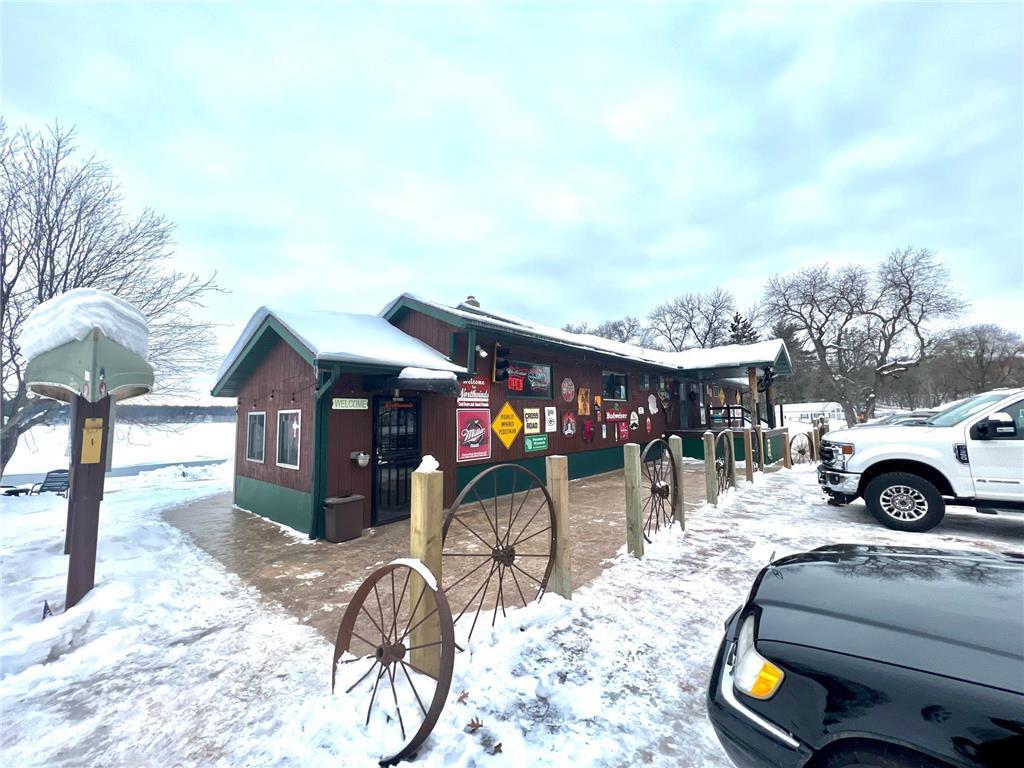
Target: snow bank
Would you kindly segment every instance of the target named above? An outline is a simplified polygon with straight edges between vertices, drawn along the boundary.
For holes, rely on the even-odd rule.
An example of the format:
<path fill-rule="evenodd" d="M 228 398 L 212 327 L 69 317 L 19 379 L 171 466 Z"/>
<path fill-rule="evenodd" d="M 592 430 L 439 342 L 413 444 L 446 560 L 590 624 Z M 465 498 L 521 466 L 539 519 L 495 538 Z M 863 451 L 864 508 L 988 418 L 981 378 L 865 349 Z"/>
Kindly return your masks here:
<path fill-rule="evenodd" d="M 98 328 L 106 337 L 118 343 L 143 358 L 147 357 L 148 341 L 148 323 L 143 314 L 130 304 L 104 291 L 79 287 L 37 305 L 26 320 L 19 337 L 20 352 L 27 359 L 57 348 L 67 343 L 85 338 L 94 328 Z"/>

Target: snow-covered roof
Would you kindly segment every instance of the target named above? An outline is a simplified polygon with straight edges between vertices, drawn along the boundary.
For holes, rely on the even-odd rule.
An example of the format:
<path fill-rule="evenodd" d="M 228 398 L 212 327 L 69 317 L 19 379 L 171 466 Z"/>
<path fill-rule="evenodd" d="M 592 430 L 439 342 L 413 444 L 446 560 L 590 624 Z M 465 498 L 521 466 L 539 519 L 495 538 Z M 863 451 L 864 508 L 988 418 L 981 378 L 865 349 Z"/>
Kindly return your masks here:
<path fill-rule="evenodd" d="M 746 345 L 730 345 L 704 349 L 700 348 L 674 352 L 646 348 L 589 334 L 578 334 L 528 321 L 506 313 L 499 314 L 465 303 L 452 307 L 404 292 L 381 310 L 380 316 L 390 318 L 401 305 L 408 302 L 417 303 L 471 324 L 554 342 L 579 349 L 592 351 L 675 370 L 700 370 L 720 368 L 738 368 L 750 366 L 781 365 L 783 373 L 790 373 L 789 352 L 780 338 Z"/>
<path fill-rule="evenodd" d="M 455 373 L 465 373 L 465 368 L 455 364 L 439 352 L 418 339 L 404 333 L 380 316 L 324 311 L 298 311 L 274 309 L 264 306 L 256 310 L 218 370 L 217 381 L 221 382 L 242 355 L 249 343 L 269 318 L 283 326 L 309 353 L 315 361 L 352 363 L 402 369 L 412 367 L 434 372 L 443 372 L 449 377 Z"/>
<path fill-rule="evenodd" d="M 72 342 L 84 339 L 95 327 L 107 337 L 145 360 L 148 349 L 148 324 L 144 315 L 129 303 L 107 292 L 89 288 L 76 288 L 39 304 L 33 309 L 23 325 L 18 340 L 22 355 L 27 360 Z"/>

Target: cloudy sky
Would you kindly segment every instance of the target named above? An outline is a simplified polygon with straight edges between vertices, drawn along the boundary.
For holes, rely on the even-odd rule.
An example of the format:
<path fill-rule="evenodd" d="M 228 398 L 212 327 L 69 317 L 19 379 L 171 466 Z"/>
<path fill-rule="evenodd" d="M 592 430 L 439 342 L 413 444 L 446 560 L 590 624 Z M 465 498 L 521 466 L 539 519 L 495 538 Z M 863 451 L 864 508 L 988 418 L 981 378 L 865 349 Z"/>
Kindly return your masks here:
<path fill-rule="evenodd" d="M 2 9 L 3 113 L 12 126 L 42 127 L 55 119 L 78 128 L 79 144 L 112 164 L 132 210 L 150 206 L 176 222 L 176 254 L 182 269 L 216 273 L 230 292 L 210 305 L 227 348 L 253 310 L 262 304 L 373 312 L 405 289 L 449 303 L 475 293 L 485 305 L 553 325 L 643 313 L 668 296 L 725 285 L 745 304 L 755 300 L 767 276 L 816 263 L 873 262 L 898 245 L 934 248 L 973 307 L 964 322 L 993 321 L 1024 330 L 1024 254 L 1022 8 L 1020 4 L 743 5 L 728 3 L 473 3 L 249 5 L 5 3 Z"/>

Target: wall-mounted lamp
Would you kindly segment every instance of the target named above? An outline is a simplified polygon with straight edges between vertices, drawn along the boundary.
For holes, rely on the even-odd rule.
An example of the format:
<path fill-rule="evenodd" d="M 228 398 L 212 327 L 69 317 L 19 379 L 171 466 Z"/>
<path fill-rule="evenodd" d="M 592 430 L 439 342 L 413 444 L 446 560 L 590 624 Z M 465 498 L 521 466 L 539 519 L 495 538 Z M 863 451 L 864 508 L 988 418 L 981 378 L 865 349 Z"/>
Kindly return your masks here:
<path fill-rule="evenodd" d="M 355 451 L 350 454 L 351 460 L 357 463 L 360 468 L 365 468 L 369 465 L 370 457 L 368 453 L 360 451 Z"/>
<path fill-rule="evenodd" d="M 487 358 L 488 354 L 487 350 L 482 347 L 482 346 L 478 344 L 474 347 L 477 353 L 481 358 Z"/>

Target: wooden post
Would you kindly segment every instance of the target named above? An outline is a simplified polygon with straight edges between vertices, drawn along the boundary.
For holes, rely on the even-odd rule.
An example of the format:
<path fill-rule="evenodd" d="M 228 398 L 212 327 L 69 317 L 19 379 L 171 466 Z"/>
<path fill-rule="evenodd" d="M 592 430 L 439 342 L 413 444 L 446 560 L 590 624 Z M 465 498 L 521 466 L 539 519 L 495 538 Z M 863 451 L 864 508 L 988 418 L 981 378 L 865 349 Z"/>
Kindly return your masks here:
<path fill-rule="evenodd" d="M 752 448 L 753 430 L 749 429 L 743 429 L 744 441 L 744 451 L 745 479 L 749 482 L 753 482 L 753 453 Z"/>
<path fill-rule="evenodd" d="M 683 441 L 681 436 L 677 435 L 671 435 L 668 440 L 669 446 L 672 453 L 672 458 L 675 468 L 675 474 L 677 482 L 676 507 L 674 510 L 674 516 L 683 531 L 685 530 L 684 492 L 683 459 Z"/>
<path fill-rule="evenodd" d="M 748 381 L 750 408 L 750 413 L 751 427 L 755 426 L 759 423 L 758 408 L 758 393 L 757 370 L 755 366 L 748 368 Z"/>
<path fill-rule="evenodd" d="M 818 426 L 812 422 L 812 427 L 809 436 L 810 448 L 812 461 L 819 461 L 818 436 Z"/>
<path fill-rule="evenodd" d="M 782 444 L 784 468 L 791 469 L 792 467 L 792 462 L 789 432 L 788 427 L 783 427 L 784 430 L 782 434 Z"/>
<path fill-rule="evenodd" d="M 717 506 L 717 480 L 715 462 L 715 435 L 708 429 L 703 435 L 703 443 L 704 463 L 706 487 L 706 497 L 707 503 Z"/>
<path fill-rule="evenodd" d="M 443 515 L 443 473 L 439 471 L 417 471 L 412 472 L 410 534 L 410 556 L 421 561 L 432 573 L 438 585 L 442 584 L 441 562 Z M 410 652 L 410 659 L 413 665 L 435 676 L 439 674 L 440 664 L 440 644 L 425 648 L 419 648 Z M 411 646 L 420 646 L 438 642 L 440 638 L 439 616 L 435 613 L 412 631 L 410 642 Z M 428 601 L 421 601 L 420 597 L 426 586 L 418 575 L 411 576 L 411 605 L 420 604 L 411 620 L 414 625 L 433 610 Z"/>
<path fill-rule="evenodd" d="M 556 545 L 554 561 L 546 590 L 558 594 L 567 599 L 572 599 L 571 548 L 569 517 L 569 486 L 567 457 L 563 455 L 548 455 L 546 461 L 547 488 L 553 502 L 556 521 L 555 525 Z"/>
<path fill-rule="evenodd" d="M 643 557 L 644 553 L 643 523 L 640 496 L 641 475 L 640 462 L 640 446 L 635 443 L 627 443 L 624 447 L 624 459 L 627 527 L 627 546 L 629 553 L 638 558 Z"/>
<path fill-rule="evenodd" d="M 73 478 L 69 492 L 69 529 L 66 535 L 66 548 L 70 554 L 65 604 L 65 610 L 74 606 L 94 587 L 100 505 L 103 498 L 107 447 L 107 435 L 109 428 L 110 398 L 106 397 L 94 404 L 80 396 L 76 396 L 75 415 L 70 474 Z"/>
<path fill-rule="evenodd" d="M 758 444 L 757 463 L 758 465 L 757 470 L 764 473 L 765 465 L 765 443 L 763 435 L 763 430 L 761 426 L 757 425 L 754 430 L 755 433 L 754 438 Z"/>
<path fill-rule="evenodd" d="M 735 448 L 734 435 L 731 429 L 725 430 L 726 458 L 726 465 L 727 481 L 728 487 L 737 488 L 736 475 Z"/>

